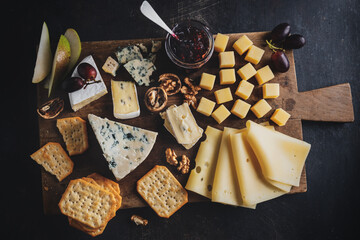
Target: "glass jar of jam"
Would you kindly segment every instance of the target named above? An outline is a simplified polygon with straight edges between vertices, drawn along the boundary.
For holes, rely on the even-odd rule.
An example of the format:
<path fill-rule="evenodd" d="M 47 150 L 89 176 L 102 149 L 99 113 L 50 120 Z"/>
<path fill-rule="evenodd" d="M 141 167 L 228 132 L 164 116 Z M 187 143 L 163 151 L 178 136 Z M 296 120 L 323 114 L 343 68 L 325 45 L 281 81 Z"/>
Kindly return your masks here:
<path fill-rule="evenodd" d="M 165 45 L 165 49 L 168 56 L 174 63 L 180 67 L 187 69 L 196 69 L 202 67 L 211 57 L 213 53 L 214 49 L 214 39 L 208 27 L 198 21 L 192 20 L 187 20 L 179 24 L 176 24 L 172 31 L 178 36 L 178 40 L 169 34 L 166 36 Z"/>

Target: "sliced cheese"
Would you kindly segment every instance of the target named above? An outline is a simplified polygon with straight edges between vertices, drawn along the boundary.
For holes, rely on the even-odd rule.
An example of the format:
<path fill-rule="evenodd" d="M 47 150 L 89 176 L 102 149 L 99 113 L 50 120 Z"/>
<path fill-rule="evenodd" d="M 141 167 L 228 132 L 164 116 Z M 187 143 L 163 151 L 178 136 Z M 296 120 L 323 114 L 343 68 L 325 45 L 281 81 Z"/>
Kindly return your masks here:
<path fill-rule="evenodd" d="M 241 133 L 233 134 L 230 135 L 233 157 L 234 162 L 242 198 L 243 204 L 248 205 L 255 205 L 262 202 L 281 196 L 287 192 L 281 190 L 269 183 L 262 173 L 261 168 L 255 155 L 246 139 L 246 131 Z M 289 185 L 288 191 L 290 190 L 291 186 Z"/>
<path fill-rule="evenodd" d="M 128 125 L 109 120 L 105 118 L 101 118 L 92 114 L 88 115 L 89 122 L 101 147 L 104 156 L 108 163 L 109 168 L 113 173 L 118 182 L 143 162 L 147 157 L 151 151 L 155 143 L 158 133 L 133 126 Z"/>
<path fill-rule="evenodd" d="M 248 120 L 246 124 L 248 130 L 247 139 L 253 150 L 260 164 L 263 174 L 267 179 L 286 184 L 295 186 L 299 186 L 300 179 L 304 164 L 310 150 L 311 145 L 303 141 L 286 135 L 276 131 L 273 131 L 250 120 Z"/>
<path fill-rule="evenodd" d="M 207 138 L 201 143 L 196 156 L 195 161 L 196 165 L 194 169 L 190 173 L 189 178 L 185 187 L 186 189 L 197 193 L 201 195 L 211 199 L 214 177 L 218 154 L 219 152 L 222 134 L 222 131 L 217 129 L 210 126 L 207 126 L 205 133 Z"/>
<path fill-rule="evenodd" d="M 117 81 L 111 80 L 111 88 L 113 104 L 113 113 L 115 118 L 122 119 L 128 119 L 138 117 L 140 114 L 140 110 L 137 93 L 136 86 L 134 82 L 126 81 Z"/>
<path fill-rule="evenodd" d="M 242 206 L 250 208 L 254 208 L 257 206 L 253 205 L 248 206 L 243 203 L 241 195 L 238 181 L 233 159 L 232 149 L 231 148 L 229 135 L 233 133 L 239 132 L 239 130 L 231 128 L 224 127 L 224 130 L 222 136 L 216 167 L 212 192 L 211 201 L 216 202 L 237 206 Z"/>

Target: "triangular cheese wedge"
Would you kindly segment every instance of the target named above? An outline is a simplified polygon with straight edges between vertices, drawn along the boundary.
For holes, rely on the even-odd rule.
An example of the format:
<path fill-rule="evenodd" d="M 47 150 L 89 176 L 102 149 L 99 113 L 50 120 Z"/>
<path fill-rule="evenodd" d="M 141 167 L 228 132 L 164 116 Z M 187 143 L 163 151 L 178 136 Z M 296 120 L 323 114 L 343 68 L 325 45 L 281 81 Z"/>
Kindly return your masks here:
<path fill-rule="evenodd" d="M 254 205 L 280 196 L 286 194 L 286 192 L 281 190 L 274 186 L 266 180 L 262 173 L 261 168 L 255 155 L 246 139 L 246 131 L 241 133 L 231 134 L 230 137 L 233 156 L 236 171 L 240 189 L 243 204 L 248 205 Z"/>
<path fill-rule="evenodd" d="M 105 118 L 101 118 L 90 113 L 88 117 L 90 124 L 102 149 L 104 156 L 108 162 L 109 168 L 113 173 L 118 182 L 143 162 L 149 154 L 153 147 L 158 133 L 151 131 L 128 125 L 109 120 Z"/>
<path fill-rule="evenodd" d="M 246 124 L 248 129 L 247 134 L 247 139 L 253 150 L 260 164 L 263 174 L 267 179 L 286 184 L 295 186 L 299 186 L 300 178 L 304 165 L 306 159 L 310 150 L 311 145 L 303 141 L 286 135 L 276 131 L 273 131 L 250 120 L 248 120 Z"/>
<path fill-rule="evenodd" d="M 241 206 L 255 209 L 256 205 L 245 205 L 242 200 L 238 182 L 235 168 L 233 158 L 229 135 L 243 130 L 241 130 L 225 127 L 223 131 L 217 163 L 215 172 L 212 192 L 212 196 L 211 201 L 216 202 L 237 206 Z"/>

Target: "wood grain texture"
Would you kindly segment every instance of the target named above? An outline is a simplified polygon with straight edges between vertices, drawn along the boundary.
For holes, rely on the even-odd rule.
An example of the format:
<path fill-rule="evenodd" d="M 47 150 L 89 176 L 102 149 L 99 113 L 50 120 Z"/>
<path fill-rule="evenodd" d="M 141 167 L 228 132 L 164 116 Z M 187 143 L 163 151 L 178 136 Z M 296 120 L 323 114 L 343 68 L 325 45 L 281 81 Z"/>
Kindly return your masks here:
<path fill-rule="evenodd" d="M 132 40 L 123 40 L 88 42 L 83 42 L 80 59 L 92 54 L 106 85 L 109 93 L 76 112 L 71 110 L 68 98 L 61 90 L 56 91 L 53 97 L 60 96 L 66 101 L 64 111 L 56 118 L 62 118 L 74 116 L 78 116 L 86 120 L 89 113 L 131 125 L 158 132 L 158 137 L 153 149 L 148 157 L 141 165 L 119 182 L 123 199 L 122 208 L 130 208 L 146 206 L 145 202 L 136 191 L 136 182 L 156 164 L 167 166 L 184 187 L 189 174 L 182 175 L 175 168 L 166 163 L 164 150 L 168 147 L 174 148 L 178 156 L 185 154 L 191 159 L 191 168 L 195 166 L 194 160 L 200 143 L 204 137 L 191 149 L 187 150 L 177 143 L 175 139 L 163 126 L 163 121 L 159 115 L 151 113 L 146 110 L 143 98 L 145 91 L 149 88 L 142 86 L 137 88 L 139 98 L 141 113 L 139 117 L 127 120 L 116 120 L 113 115 L 110 83 L 110 79 L 121 80 L 132 80 L 130 75 L 123 68 L 119 69 L 115 78 L 100 69 L 109 55 L 115 58 L 114 52 L 117 47 L 137 43 L 143 43 L 150 47 L 152 39 L 136 39 Z M 336 92 L 342 90 L 341 95 L 346 96 L 346 89 L 336 88 L 334 94 L 329 94 L 326 90 L 324 95 L 319 98 L 318 94 L 324 91 L 311 91 L 311 93 L 298 93 L 293 53 L 290 50 L 287 54 L 290 62 L 290 70 L 285 73 L 275 73 L 275 79 L 271 80 L 280 84 L 280 97 L 276 99 L 267 100 L 273 109 L 261 119 L 257 119 L 253 113 L 249 112 L 247 118 L 242 120 L 232 115 L 221 124 L 217 124 L 213 118 L 204 116 L 193 110 L 194 115 L 200 127 L 205 130 L 208 125 L 220 129 L 225 127 L 243 128 L 248 119 L 258 122 L 268 121 L 275 108 L 281 107 L 290 111 L 292 117 L 284 127 L 276 127 L 276 130 L 302 140 L 302 131 L 301 118 L 309 119 L 316 108 L 312 109 L 306 95 L 310 95 L 314 99 L 321 101 L 331 101 L 333 96 L 337 96 Z M 83 154 L 71 157 L 75 164 L 73 173 L 60 183 L 51 175 L 42 169 L 42 179 L 44 210 L 45 214 L 55 214 L 60 213 L 57 205 L 69 181 L 96 172 L 114 180 L 105 160 L 100 147 L 88 122 L 89 149 Z M 215 87 L 212 91 L 201 90 L 197 97 L 198 101 L 202 96 L 215 101 L 214 91 L 229 86 L 234 94 L 240 79 L 238 75 L 236 84 L 231 85 L 219 86 L 218 59 L 216 52 L 206 65 L 197 71 L 183 71 L 169 61 L 163 47 L 158 54 L 155 64 L 158 70 L 156 75 L 169 72 L 177 74 L 182 79 L 187 76 L 198 83 L 202 72 L 206 72 L 217 75 Z M 40 147 L 50 141 L 58 142 L 66 147 L 56 127 L 56 119 L 46 120 L 39 118 Z M 254 68 L 258 69 L 269 64 L 272 51 L 267 48 L 265 41 L 266 32 L 245 33 L 257 46 L 266 50 L 261 62 Z M 254 92 L 247 102 L 253 104 L 262 98 L 262 92 L 255 79 L 253 78 L 248 81 L 255 84 Z M 291 193 L 305 192 L 307 188 L 306 172 L 304 166 L 299 187 L 293 187 Z M 38 90 L 38 106 L 48 100 L 47 91 L 40 84 Z M 169 97 L 168 106 L 175 104 L 180 104 L 184 101 L 181 94 Z M 207 201 L 209 200 L 189 191 L 189 202 Z M 242 34 L 229 34 L 230 38 L 227 49 L 232 51 L 232 45 Z M 236 60 L 235 70 L 245 64 L 244 56 L 240 56 L 235 52 Z M 327 119 L 327 115 L 322 117 L 323 111 L 317 113 L 319 121 L 331 120 L 335 118 Z M 289 99 L 295 99 L 296 103 L 294 110 L 289 109 Z M 230 110 L 234 101 L 233 101 L 223 104 Z M 238 98 L 233 94 L 234 100 Z M 156 81 L 151 85 L 157 85 Z M 307 112 L 310 107 L 311 113 Z"/>

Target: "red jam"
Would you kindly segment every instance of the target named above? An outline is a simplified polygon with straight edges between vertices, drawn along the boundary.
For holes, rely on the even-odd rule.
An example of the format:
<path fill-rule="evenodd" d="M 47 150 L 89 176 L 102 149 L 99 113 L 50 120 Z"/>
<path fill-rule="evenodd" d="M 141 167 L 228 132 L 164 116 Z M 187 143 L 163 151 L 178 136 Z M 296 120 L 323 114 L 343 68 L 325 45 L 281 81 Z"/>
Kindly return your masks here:
<path fill-rule="evenodd" d="M 178 36 L 179 40 L 178 40 L 171 36 L 170 42 L 170 46 L 173 52 L 180 61 L 188 63 L 195 63 L 203 60 L 208 52 L 209 48 L 209 39 L 205 31 L 196 27 L 189 25 L 185 25 L 176 27 L 174 33 Z"/>

